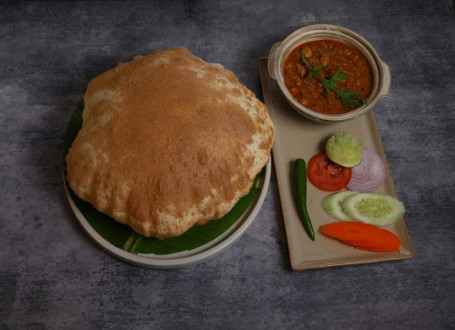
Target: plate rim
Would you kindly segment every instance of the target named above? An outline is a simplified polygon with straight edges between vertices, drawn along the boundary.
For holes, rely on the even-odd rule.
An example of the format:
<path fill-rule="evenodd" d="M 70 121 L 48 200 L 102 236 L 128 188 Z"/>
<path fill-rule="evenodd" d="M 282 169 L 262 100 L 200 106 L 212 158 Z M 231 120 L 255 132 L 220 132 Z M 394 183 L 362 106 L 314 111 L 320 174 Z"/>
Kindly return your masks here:
<path fill-rule="evenodd" d="M 66 196 L 72 210 L 78 221 L 89 236 L 93 240 L 105 251 L 123 261 L 139 266 L 150 268 L 164 269 L 179 268 L 193 265 L 207 260 L 220 253 L 230 246 L 240 238 L 255 219 L 261 208 L 267 194 L 271 175 L 271 167 L 272 157 L 270 157 L 265 167 L 265 173 L 263 177 L 258 183 L 262 185 L 260 194 L 253 200 L 254 205 L 250 205 L 244 214 L 250 212 L 246 218 L 237 220 L 227 231 L 208 243 L 189 251 L 193 251 L 202 250 L 190 255 L 182 255 L 182 252 L 167 255 L 172 257 L 165 257 L 165 255 L 160 255 L 136 253 L 132 253 L 115 246 L 100 235 L 90 224 L 76 205 L 70 193 L 69 188 L 63 171 L 63 182 Z M 237 228 L 234 227 L 241 221 Z"/>

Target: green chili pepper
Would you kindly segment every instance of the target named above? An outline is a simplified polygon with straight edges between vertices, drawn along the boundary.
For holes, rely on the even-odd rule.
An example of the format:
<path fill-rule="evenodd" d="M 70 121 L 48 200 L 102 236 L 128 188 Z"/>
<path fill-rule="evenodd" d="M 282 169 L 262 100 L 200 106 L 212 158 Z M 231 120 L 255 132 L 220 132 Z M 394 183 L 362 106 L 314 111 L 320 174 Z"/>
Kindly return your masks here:
<path fill-rule="evenodd" d="M 305 229 L 308 235 L 314 242 L 315 236 L 310 218 L 307 211 L 306 198 L 307 200 L 307 177 L 306 164 L 304 160 L 299 158 L 295 160 L 294 167 L 294 187 L 297 206 L 298 211 L 302 222 Z"/>

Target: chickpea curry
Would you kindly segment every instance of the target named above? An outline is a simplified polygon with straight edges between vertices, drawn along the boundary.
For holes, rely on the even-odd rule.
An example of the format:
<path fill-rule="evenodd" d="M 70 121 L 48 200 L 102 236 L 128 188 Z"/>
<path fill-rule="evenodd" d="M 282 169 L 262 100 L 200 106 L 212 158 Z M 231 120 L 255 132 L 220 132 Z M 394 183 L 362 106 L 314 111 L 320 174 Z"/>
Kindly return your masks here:
<path fill-rule="evenodd" d="M 318 112 L 329 114 L 341 114 L 354 109 L 361 105 L 371 92 L 373 85 L 373 76 L 371 68 L 365 56 L 358 50 L 342 42 L 328 39 L 305 42 L 297 47 L 288 55 L 283 68 L 283 73 L 285 84 L 294 98 L 304 106 Z"/>

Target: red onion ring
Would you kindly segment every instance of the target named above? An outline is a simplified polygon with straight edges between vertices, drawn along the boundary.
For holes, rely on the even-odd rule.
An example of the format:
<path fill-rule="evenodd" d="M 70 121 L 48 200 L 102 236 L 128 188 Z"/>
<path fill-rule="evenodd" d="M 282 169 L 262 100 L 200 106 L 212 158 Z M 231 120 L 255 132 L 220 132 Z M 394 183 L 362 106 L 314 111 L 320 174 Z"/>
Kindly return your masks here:
<path fill-rule="evenodd" d="M 384 162 L 380 156 L 371 150 L 363 147 L 362 155 L 362 159 L 359 165 L 352 167 L 352 174 L 351 179 L 347 186 L 348 189 L 353 190 L 364 192 L 371 192 L 379 188 L 383 183 L 385 179 L 386 173 L 386 168 Z"/>

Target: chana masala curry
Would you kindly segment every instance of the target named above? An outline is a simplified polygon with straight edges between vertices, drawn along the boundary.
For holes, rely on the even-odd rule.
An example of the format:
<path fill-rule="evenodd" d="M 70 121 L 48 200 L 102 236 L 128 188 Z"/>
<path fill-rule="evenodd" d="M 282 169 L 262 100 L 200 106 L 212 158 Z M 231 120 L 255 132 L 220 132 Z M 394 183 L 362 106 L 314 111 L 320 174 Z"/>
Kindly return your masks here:
<path fill-rule="evenodd" d="M 295 48 L 288 56 L 284 64 L 283 73 L 285 84 L 294 98 L 304 106 L 318 112 L 329 114 L 341 114 L 357 108 L 370 94 L 373 86 L 373 76 L 371 68 L 366 58 L 360 51 L 345 43 L 335 40 L 324 39 L 306 42 Z M 340 96 L 341 94 L 348 95 L 354 102 L 345 104 Z M 326 83 L 333 83 L 334 89 L 329 89 L 322 82 L 323 78 Z M 336 89 L 339 93 L 334 92 Z"/>

